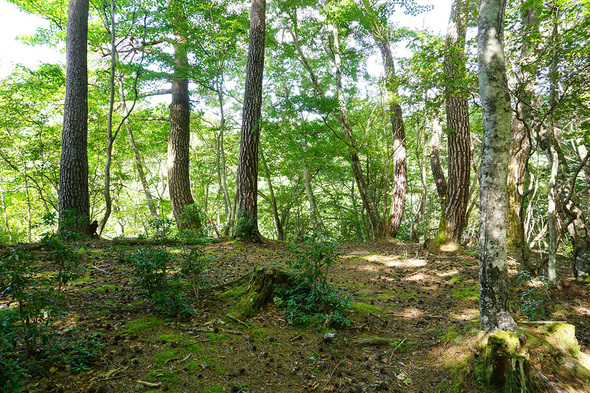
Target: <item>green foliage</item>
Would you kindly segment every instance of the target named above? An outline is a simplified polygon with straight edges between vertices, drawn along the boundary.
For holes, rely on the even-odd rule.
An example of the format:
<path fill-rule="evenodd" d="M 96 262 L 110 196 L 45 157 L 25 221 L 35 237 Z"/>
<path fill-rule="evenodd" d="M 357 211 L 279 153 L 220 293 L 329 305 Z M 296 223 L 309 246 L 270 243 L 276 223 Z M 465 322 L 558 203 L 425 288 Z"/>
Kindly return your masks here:
<path fill-rule="evenodd" d="M 58 234 L 47 234 L 42 238 L 41 243 L 46 250 L 48 250 L 52 262 L 57 269 L 57 273 L 54 278 L 58 285 L 58 291 L 61 291 L 64 285 L 80 276 L 79 272 L 80 266 L 80 257 L 75 251 L 70 248 L 65 246 L 66 240 L 63 236 L 63 231 Z M 71 239 L 73 232 L 67 232 L 65 235 Z"/>
<path fill-rule="evenodd" d="M 173 221 L 168 218 L 159 218 L 150 220 L 148 224 L 153 231 L 152 239 L 156 240 L 164 240 L 168 239 L 171 233 L 172 229 Z"/>
<path fill-rule="evenodd" d="M 205 222 L 206 216 L 202 209 L 196 203 L 185 206 L 184 211 L 180 214 L 179 221 L 180 227 L 195 231 L 198 235 L 203 233 L 203 226 Z"/>
<path fill-rule="evenodd" d="M 19 340 L 18 345 L 22 345 L 29 354 L 37 351 L 39 346 L 46 344 L 49 338 L 49 327 L 60 312 L 52 300 L 51 293 L 47 286 L 33 278 L 34 273 L 33 266 L 34 256 L 22 249 L 11 249 L 0 261 L 0 293 L 16 302 L 18 307 L 4 311 L 3 319 L 10 322 L 21 341 Z"/>
<path fill-rule="evenodd" d="M 329 269 L 339 256 L 337 243 L 318 232 L 306 237 L 301 245 L 292 248 L 293 252 L 298 255 L 297 259 L 289 261 L 289 266 L 297 272 L 292 282 L 293 286 L 287 289 L 277 288 L 278 297 L 274 300 L 285 312 L 289 322 L 297 325 L 318 324 L 324 322 L 329 323 L 333 322 L 340 325 L 349 325 L 350 321 L 345 315 L 345 311 L 350 305 L 350 296 L 342 292 L 342 290 L 329 284 L 327 277 Z"/>
<path fill-rule="evenodd" d="M 160 248 L 145 247 L 128 256 L 134 268 L 133 273 L 137 278 L 136 285 L 144 291 L 147 297 L 152 297 L 155 293 L 168 285 L 167 269 L 171 259 L 170 254 Z"/>
<path fill-rule="evenodd" d="M 251 241 L 255 240 L 258 235 L 257 230 L 255 227 L 256 218 L 249 211 L 243 210 L 238 213 L 236 225 L 234 231 L 234 236 L 238 239 L 245 241 Z"/>
<path fill-rule="evenodd" d="M 521 302 L 520 304 L 522 313 L 526 316 L 528 320 L 538 320 L 546 317 L 546 311 L 545 304 L 549 302 L 548 287 L 548 280 L 547 276 L 538 276 L 534 277 L 530 271 L 522 270 L 517 274 L 517 285 L 529 288 L 524 290 L 521 295 Z"/>
<path fill-rule="evenodd" d="M 35 276 L 34 265 L 35 257 L 24 249 L 12 248 L 0 260 L 0 293 L 16 303 L 16 307 L 0 310 L 0 390 L 4 392 L 19 392 L 23 385 L 24 378 L 45 371 L 49 365 L 65 364 L 71 366 L 72 371 L 77 372 L 87 369 L 92 360 L 97 357 L 103 345 L 93 337 L 89 336 L 81 340 L 76 338 L 72 331 L 67 335 L 58 335 L 56 322 L 64 315 L 56 300 L 57 296 L 49 282 Z M 60 272 L 53 278 L 58 282 L 58 290 L 76 275 L 70 270 L 71 250 L 67 252 L 65 247 L 50 243 L 52 249 L 51 254 Z"/>
<path fill-rule="evenodd" d="M 134 267 L 133 273 L 137 278 L 136 285 L 144 291 L 143 295 L 154 303 L 158 311 L 169 317 L 185 321 L 190 319 L 194 312 L 194 308 L 190 305 L 190 301 L 176 275 L 168 275 L 169 265 L 172 260 L 171 255 L 164 250 L 157 248 L 145 247 L 131 254 L 129 258 Z M 188 266 L 192 268 L 191 272 L 194 273 L 198 270 L 197 266 Z"/>
<path fill-rule="evenodd" d="M 202 284 L 202 275 L 210 266 L 210 258 L 206 257 L 201 249 L 193 247 L 187 251 L 185 250 L 181 255 L 180 270 L 180 274 L 188 279 L 193 290 L 194 296 L 197 301 L 199 300 L 199 290 Z"/>

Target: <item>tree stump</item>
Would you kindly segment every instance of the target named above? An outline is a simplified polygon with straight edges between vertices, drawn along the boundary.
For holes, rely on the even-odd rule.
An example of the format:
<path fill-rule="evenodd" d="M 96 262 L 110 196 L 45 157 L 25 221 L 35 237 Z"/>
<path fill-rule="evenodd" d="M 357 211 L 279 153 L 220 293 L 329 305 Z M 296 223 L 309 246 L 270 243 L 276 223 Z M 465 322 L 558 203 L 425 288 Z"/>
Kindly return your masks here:
<path fill-rule="evenodd" d="M 230 288 L 218 295 L 219 299 L 231 299 L 237 301 L 232 307 L 232 311 L 236 317 L 250 318 L 257 314 L 261 308 L 270 302 L 274 299 L 274 292 L 277 285 L 282 287 L 287 288 L 294 273 L 284 267 L 271 265 L 264 265 L 266 266 L 256 267 L 250 272 L 244 276 L 233 282 L 224 286 Z"/>
<path fill-rule="evenodd" d="M 495 331 L 484 337 L 482 352 L 476 364 L 475 372 L 485 383 L 503 392 L 558 392 L 583 391 L 590 385 L 590 361 L 585 354 L 581 353 L 579 345 L 575 337 L 575 326 L 560 322 L 536 323 L 521 329 L 516 333 L 507 331 Z"/>

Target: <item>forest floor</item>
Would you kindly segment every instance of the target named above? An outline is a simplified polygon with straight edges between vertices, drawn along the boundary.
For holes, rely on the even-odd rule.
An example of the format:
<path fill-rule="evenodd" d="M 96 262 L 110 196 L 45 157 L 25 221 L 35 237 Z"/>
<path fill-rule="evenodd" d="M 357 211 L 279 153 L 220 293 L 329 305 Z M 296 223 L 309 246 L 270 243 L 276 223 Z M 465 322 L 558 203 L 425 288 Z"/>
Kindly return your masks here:
<path fill-rule="evenodd" d="M 71 283 L 66 290 L 70 313 L 63 327 L 75 325 L 80 334 L 94 333 L 105 347 L 88 370 L 76 372 L 65 366 L 57 365 L 27 380 L 26 392 L 119 392 L 274 392 L 486 392 L 471 372 L 475 354 L 474 345 L 479 327 L 477 259 L 473 252 L 432 250 L 419 245 L 392 241 L 341 246 L 341 257 L 329 274 L 329 281 L 352 294 L 351 325 L 343 328 L 312 327 L 298 328 L 289 324 L 280 308 L 271 303 L 253 318 L 240 321 L 230 315 L 231 302 L 220 300 L 213 291 L 204 291 L 195 316 L 188 322 L 174 322 L 158 314 L 151 303 L 141 298 L 133 284 L 132 267 L 123 256 L 140 248 L 98 240 L 83 249 L 84 269 L 82 278 Z M 248 245 L 230 241 L 202 246 L 207 255 L 215 256 L 204 278 L 212 288 L 240 277 L 256 266 L 269 263 L 282 263 L 293 257 L 285 245 L 272 242 L 264 245 Z M 576 326 L 576 333 L 583 352 L 590 353 L 590 288 L 571 279 L 568 266 L 561 266 L 561 287 L 529 299 L 538 312 L 546 311 L 545 319 L 566 321 Z M 525 319 L 520 303 L 524 287 L 513 294 L 517 323 Z M 386 338 L 387 346 L 357 345 L 358 338 Z M 510 271 L 516 287 L 517 262 L 510 258 Z M 337 333 L 332 342 L 324 343 L 325 333 Z"/>

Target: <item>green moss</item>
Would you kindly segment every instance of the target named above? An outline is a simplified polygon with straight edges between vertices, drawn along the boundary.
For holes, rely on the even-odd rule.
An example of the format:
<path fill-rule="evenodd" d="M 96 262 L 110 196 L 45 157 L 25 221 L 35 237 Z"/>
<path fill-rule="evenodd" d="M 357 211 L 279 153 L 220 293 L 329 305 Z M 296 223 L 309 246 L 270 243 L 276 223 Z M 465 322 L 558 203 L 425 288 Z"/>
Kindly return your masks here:
<path fill-rule="evenodd" d="M 396 297 L 399 299 L 404 300 L 410 300 L 410 299 L 418 301 L 419 299 L 419 295 L 416 291 L 412 290 L 404 290 L 406 291 L 400 293 L 396 293 Z"/>
<path fill-rule="evenodd" d="M 168 350 L 159 353 L 155 356 L 154 361 L 155 359 L 155 364 L 162 366 L 167 361 L 170 359 L 178 358 L 179 354 L 174 350 Z"/>
<path fill-rule="evenodd" d="M 475 284 L 476 285 L 453 288 L 451 290 L 451 297 L 458 300 L 463 299 L 471 299 L 475 300 L 479 299 L 479 285 Z"/>
<path fill-rule="evenodd" d="M 569 324 L 556 322 L 551 324 L 546 325 L 547 334 L 549 335 L 548 340 L 554 345 L 559 348 L 562 348 L 568 352 L 574 357 L 579 357 L 580 351 L 580 347 L 575 335 L 575 327 Z"/>
<path fill-rule="evenodd" d="M 229 338 L 227 335 L 223 334 L 210 333 L 206 333 L 205 336 L 208 339 L 209 343 L 209 344 L 214 345 L 218 343 L 223 340 L 227 340 Z"/>
<path fill-rule="evenodd" d="M 146 301 L 144 300 L 136 300 L 123 306 L 124 309 L 130 309 L 141 306 L 141 305 L 145 304 Z"/>
<path fill-rule="evenodd" d="M 457 274 L 453 276 L 449 279 L 449 282 L 455 283 L 457 282 L 461 282 L 465 281 L 465 277 L 459 274 Z"/>
<path fill-rule="evenodd" d="M 176 342 L 180 342 L 184 341 L 185 337 L 183 335 L 171 334 L 167 334 L 162 334 L 158 336 L 159 340 L 163 340 Z"/>
<path fill-rule="evenodd" d="M 86 293 L 98 293 L 102 294 L 115 292 L 118 288 L 117 286 L 108 284 L 106 284 L 98 287 L 82 288 L 78 289 L 77 292 Z"/>
<path fill-rule="evenodd" d="M 165 326 L 165 322 L 163 319 L 153 316 L 149 317 L 145 317 L 130 321 L 125 324 L 125 332 L 129 334 L 133 334 L 144 333 L 147 331 L 158 330 Z"/>
<path fill-rule="evenodd" d="M 226 301 L 230 299 L 238 299 L 242 297 L 247 291 L 249 286 L 245 285 L 241 285 L 243 286 L 237 286 L 219 294 L 216 296 L 221 300 Z"/>
<path fill-rule="evenodd" d="M 176 370 L 153 370 L 148 375 L 148 380 L 154 382 L 156 381 L 166 383 L 173 383 L 178 381 L 182 378 L 176 373 Z"/>
<path fill-rule="evenodd" d="M 362 316 L 365 316 L 369 314 L 369 313 L 374 314 L 378 314 L 382 313 L 382 311 L 380 307 L 360 302 L 355 302 L 350 305 L 351 309 L 358 313 Z"/>

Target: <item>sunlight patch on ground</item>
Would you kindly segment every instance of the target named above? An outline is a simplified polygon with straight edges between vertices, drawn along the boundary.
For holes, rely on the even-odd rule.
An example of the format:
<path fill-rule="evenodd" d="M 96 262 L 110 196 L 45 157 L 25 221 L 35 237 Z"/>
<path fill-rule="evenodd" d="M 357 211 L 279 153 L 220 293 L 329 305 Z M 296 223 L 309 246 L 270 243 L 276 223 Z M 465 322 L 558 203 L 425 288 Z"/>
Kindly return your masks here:
<path fill-rule="evenodd" d="M 449 243 L 440 246 L 440 250 L 446 252 L 454 252 L 460 250 L 461 246 L 455 243 Z"/>
<path fill-rule="evenodd" d="M 424 315 L 424 312 L 414 307 L 411 307 L 406 309 L 399 313 L 400 316 L 407 318 L 416 318 L 420 317 Z"/>
<path fill-rule="evenodd" d="M 420 281 L 425 280 L 431 278 L 430 276 L 422 273 L 418 273 L 404 278 L 404 280 L 409 281 Z"/>
<path fill-rule="evenodd" d="M 395 257 L 387 256 L 375 255 L 371 255 L 364 258 L 369 261 L 385 265 L 391 267 L 422 267 L 427 265 L 427 260 L 423 259 L 413 258 L 404 259 L 400 260 Z"/>
<path fill-rule="evenodd" d="M 436 274 L 440 277 L 448 277 L 453 276 L 459 274 L 459 270 L 455 269 L 450 270 L 445 272 L 439 272 Z"/>
<path fill-rule="evenodd" d="M 479 318 L 479 310 L 474 308 L 466 308 L 468 309 L 459 310 L 458 312 L 454 313 L 450 313 L 449 316 L 454 319 L 457 319 L 465 321 L 470 321 Z"/>
<path fill-rule="evenodd" d="M 358 266 L 357 269 L 359 270 L 373 272 L 378 272 L 380 271 L 379 267 L 371 265 L 361 265 L 363 266 Z"/>
<path fill-rule="evenodd" d="M 582 306 L 576 306 L 578 307 L 574 307 L 575 312 L 579 314 L 585 315 L 589 315 L 590 317 L 590 309 L 586 307 Z"/>

